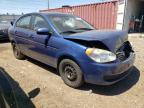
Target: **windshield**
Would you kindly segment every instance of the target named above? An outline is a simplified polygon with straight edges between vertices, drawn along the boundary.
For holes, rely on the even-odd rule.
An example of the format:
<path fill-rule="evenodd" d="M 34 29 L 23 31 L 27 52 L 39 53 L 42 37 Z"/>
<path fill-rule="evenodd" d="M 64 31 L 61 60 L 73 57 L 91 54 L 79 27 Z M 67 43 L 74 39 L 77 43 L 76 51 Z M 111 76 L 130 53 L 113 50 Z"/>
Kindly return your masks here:
<path fill-rule="evenodd" d="M 85 21 L 78 17 L 77 17 L 70 15 L 58 15 L 60 16 L 56 15 L 52 15 L 54 16 L 48 16 L 52 24 L 58 32 L 60 34 L 67 35 L 71 34 L 78 33 L 86 31 L 94 30 L 94 28 L 89 24 Z"/>

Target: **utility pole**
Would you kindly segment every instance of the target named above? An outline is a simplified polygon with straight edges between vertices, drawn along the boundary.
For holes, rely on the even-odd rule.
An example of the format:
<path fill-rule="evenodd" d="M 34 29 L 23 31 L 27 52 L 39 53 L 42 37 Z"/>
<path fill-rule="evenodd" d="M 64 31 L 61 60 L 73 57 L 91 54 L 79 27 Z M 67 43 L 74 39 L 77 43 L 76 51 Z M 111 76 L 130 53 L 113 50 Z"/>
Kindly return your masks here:
<path fill-rule="evenodd" d="M 49 0 L 48 1 L 48 10 L 49 8 Z"/>

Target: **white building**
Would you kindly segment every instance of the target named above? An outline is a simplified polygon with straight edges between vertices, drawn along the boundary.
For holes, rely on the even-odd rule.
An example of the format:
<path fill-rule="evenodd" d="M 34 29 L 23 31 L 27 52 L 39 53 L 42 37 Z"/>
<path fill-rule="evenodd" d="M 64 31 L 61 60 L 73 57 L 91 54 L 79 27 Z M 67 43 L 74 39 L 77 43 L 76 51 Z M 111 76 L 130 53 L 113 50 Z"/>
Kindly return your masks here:
<path fill-rule="evenodd" d="M 119 0 L 118 7 L 117 15 L 116 28 L 117 29 L 119 30 L 126 29 L 128 30 L 129 29 L 129 25 L 132 18 L 132 17 L 136 19 L 137 19 L 137 21 L 142 19 L 142 15 L 144 15 L 144 0 Z"/>

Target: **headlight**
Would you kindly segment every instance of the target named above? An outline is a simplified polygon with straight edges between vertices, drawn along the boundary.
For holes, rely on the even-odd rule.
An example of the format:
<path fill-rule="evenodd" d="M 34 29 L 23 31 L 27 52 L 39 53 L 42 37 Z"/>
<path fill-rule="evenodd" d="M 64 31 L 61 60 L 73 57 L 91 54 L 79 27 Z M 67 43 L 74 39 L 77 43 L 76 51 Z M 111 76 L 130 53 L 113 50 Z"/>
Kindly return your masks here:
<path fill-rule="evenodd" d="M 114 61 L 116 60 L 116 55 L 113 53 L 109 51 L 101 49 L 93 48 L 88 48 L 85 53 L 86 53 L 86 55 L 90 57 L 90 58 L 96 62 L 100 63 L 104 63 Z"/>

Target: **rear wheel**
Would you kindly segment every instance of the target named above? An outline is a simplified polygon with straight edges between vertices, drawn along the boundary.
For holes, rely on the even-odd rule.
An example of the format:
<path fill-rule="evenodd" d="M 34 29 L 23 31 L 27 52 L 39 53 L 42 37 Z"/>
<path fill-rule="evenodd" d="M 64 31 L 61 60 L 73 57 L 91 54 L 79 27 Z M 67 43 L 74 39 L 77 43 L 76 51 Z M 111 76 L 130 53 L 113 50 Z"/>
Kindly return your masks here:
<path fill-rule="evenodd" d="M 83 83 L 84 81 L 83 82 L 83 77 L 82 72 L 79 66 L 73 61 L 69 59 L 65 59 L 61 61 L 59 65 L 59 72 L 61 76 L 62 80 L 63 78 L 64 83 L 71 87 L 76 88 L 80 87 Z"/>
<path fill-rule="evenodd" d="M 12 43 L 13 52 L 16 59 L 23 60 L 25 57 L 19 50 L 18 46 L 14 43 Z"/>

